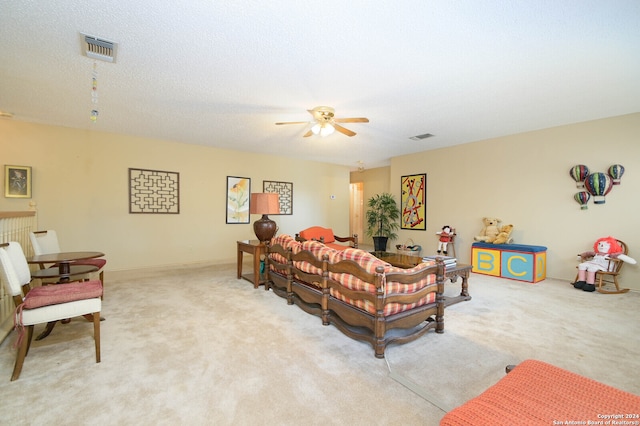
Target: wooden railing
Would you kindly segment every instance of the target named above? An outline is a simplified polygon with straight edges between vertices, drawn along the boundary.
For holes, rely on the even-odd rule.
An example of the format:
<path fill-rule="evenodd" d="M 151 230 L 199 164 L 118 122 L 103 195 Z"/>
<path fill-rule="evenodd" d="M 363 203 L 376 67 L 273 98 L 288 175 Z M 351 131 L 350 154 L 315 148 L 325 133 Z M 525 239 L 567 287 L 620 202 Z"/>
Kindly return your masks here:
<path fill-rule="evenodd" d="M 19 212 L 0 212 L 0 243 L 15 241 L 20 243 L 27 257 L 33 256 L 33 252 L 29 236 L 30 232 L 37 230 L 37 217 L 35 211 L 21 211 Z M 12 297 L 6 293 L 5 284 L 0 276 L 0 342 L 4 340 L 11 330 L 13 326 L 13 320 L 12 316 L 15 309 L 15 305 Z"/>

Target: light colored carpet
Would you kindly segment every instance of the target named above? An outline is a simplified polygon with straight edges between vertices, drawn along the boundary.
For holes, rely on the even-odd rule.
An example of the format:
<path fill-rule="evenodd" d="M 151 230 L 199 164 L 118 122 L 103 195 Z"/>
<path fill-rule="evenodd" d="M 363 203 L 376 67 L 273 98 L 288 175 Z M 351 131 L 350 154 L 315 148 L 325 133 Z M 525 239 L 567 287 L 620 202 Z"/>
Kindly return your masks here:
<path fill-rule="evenodd" d="M 102 363 L 95 364 L 91 324 L 80 318 L 56 327 L 51 336 L 32 345 L 19 381 L 9 382 L 15 356 L 13 333 L 0 346 L 0 404 L 3 424 L 198 425 L 298 425 L 350 424 L 355 425 L 436 425 L 445 412 L 482 392 L 504 375 L 504 366 L 534 357 L 636 394 L 640 394 L 636 370 L 640 355 L 639 294 L 607 295 L 577 291 L 565 282 L 548 279 L 536 285 L 474 274 L 470 277 L 470 292 L 474 299 L 446 308 L 444 334 L 429 333 L 413 343 L 388 347 L 386 360 L 376 359 L 370 345 L 349 338 L 276 295 L 235 278 L 235 265 L 182 267 L 174 270 L 107 273 L 102 326 Z M 459 294 L 459 283 L 445 285 L 447 295 Z"/>

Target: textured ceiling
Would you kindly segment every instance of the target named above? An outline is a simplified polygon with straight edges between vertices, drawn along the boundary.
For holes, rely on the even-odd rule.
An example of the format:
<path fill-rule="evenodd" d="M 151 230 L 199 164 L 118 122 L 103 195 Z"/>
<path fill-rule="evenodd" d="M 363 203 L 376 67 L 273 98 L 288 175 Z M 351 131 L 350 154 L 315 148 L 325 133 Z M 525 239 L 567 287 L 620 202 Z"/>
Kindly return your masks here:
<path fill-rule="evenodd" d="M 230 149 L 269 153 L 356 167 L 361 160 L 366 168 L 386 165 L 395 156 L 516 133 L 640 111 L 640 1 L 590 0 L 485 1 L 477 0 L 333 1 L 314 2 L 291 0 L 268 2 L 247 0 L 123 1 L 66 0 L 62 1 L 0 1 L 0 111 L 12 112 L 16 120 L 143 136 Z M 345 125 L 358 134 L 351 138 L 338 133 L 325 138 L 303 137 L 308 125 L 275 126 L 276 121 L 306 121 L 312 117 L 305 111 L 319 105 L 333 106 L 338 117 L 368 117 L 371 122 Z M 117 63 L 97 62 L 99 118 L 95 124 L 90 121 L 93 60 L 81 55 L 80 32 L 118 42 Z M 416 143 L 408 137 L 430 132 L 436 136 Z"/>

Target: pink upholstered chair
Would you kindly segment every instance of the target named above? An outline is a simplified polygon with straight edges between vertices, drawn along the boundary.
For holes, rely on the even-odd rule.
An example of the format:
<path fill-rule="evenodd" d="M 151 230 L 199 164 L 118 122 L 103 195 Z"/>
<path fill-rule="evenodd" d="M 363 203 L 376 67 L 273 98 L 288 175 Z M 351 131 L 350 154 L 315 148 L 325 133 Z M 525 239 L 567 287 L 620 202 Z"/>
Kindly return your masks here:
<path fill-rule="evenodd" d="M 46 230 L 44 231 L 36 231 L 30 233 L 30 238 L 35 255 L 49 254 L 62 252 L 59 245 L 56 230 Z M 73 264 L 78 265 L 90 265 L 98 268 L 100 280 L 104 287 L 104 273 L 103 269 L 106 264 L 106 259 L 102 258 L 96 258 L 92 259 L 85 259 L 74 261 Z M 45 267 L 42 263 L 39 267 L 43 268 Z"/>
<path fill-rule="evenodd" d="M 19 243 L 14 242 L 0 244 L 0 276 L 5 284 L 7 293 L 12 296 L 16 307 L 15 317 L 16 329 L 18 333 L 18 351 L 11 381 L 17 380 L 20 375 L 25 358 L 28 353 L 33 335 L 34 325 L 39 324 L 44 324 L 78 316 L 86 316 L 91 317 L 93 321 L 96 358 L 96 363 L 100 362 L 100 319 L 102 286 L 99 280 L 78 283 L 78 282 L 30 288 L 31 274 L 22 249 Z M 23 335 L 26 328 L 27 336 Z"/>

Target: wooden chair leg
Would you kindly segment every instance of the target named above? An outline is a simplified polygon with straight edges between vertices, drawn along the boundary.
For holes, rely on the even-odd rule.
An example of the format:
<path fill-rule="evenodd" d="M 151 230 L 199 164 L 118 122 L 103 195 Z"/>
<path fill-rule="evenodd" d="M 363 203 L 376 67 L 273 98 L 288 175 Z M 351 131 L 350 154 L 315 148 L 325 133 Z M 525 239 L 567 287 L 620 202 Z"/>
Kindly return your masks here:
<path fill-rule="evenodd" d="M 29 351 L 32 340 L 34 330 L 34 326 L 30 326 L 32 327 L 27 327 L 27 347 L 25 355 L 25 357 L 28 356 Z"/>
<path fill-rule="evenodd" d="M 617 291 L 620 292 L 621 292 L 621 291 L 617 278 L 617 276 L 614 276 L 613 279 L 613 281 Z"/>
<path fill-rule="evenodd" d="M 598 292 L 602 292 L 603 286 L 603 275 L 601 274 L 597 274 L 598 276 L 598 281 L 597 290 Z"/>
<path fill-rule="evenodd" d="M 99 278 L 102 284 L 103 288 L 103 293 L 101 297 L 101 300 L 103 300 L 104 296 L 104 270 L 101 270 L 99 274 Z"/>
<path fill-rule="evenodd" d="M 31 326 L 26 326 L 27 331 L 27 335 L 22 337 L 23 339 L 18 351 L 11 380 L 11 381 L 15 381 L 19 378 L 30 343 L 33 334 L 33 330 L 34 326 L 30 325 Z"/>
<path fill-rule="evenodd" d="M 628 292 L 629 290 L 628 288 L 624 289 L 620 289 L 619 282 L 618 284 L 617 276 L 612 276 L 613 284 L 615 285 L 616 289 L 617 290 L 606 290 L 603 285 L 603 276 L 599 274 L 599 284 L 597 288 L 597 291 L 604 294 L 619 294 Z"/>
<path fill-rule="evenodd" d="M 93 313 L 94 335 L 95 346 L 96 356 L 96 363 L 100 363 L 101 359 L 100 350 L 100 312 L 95 312 L 97 313 Z"/>

